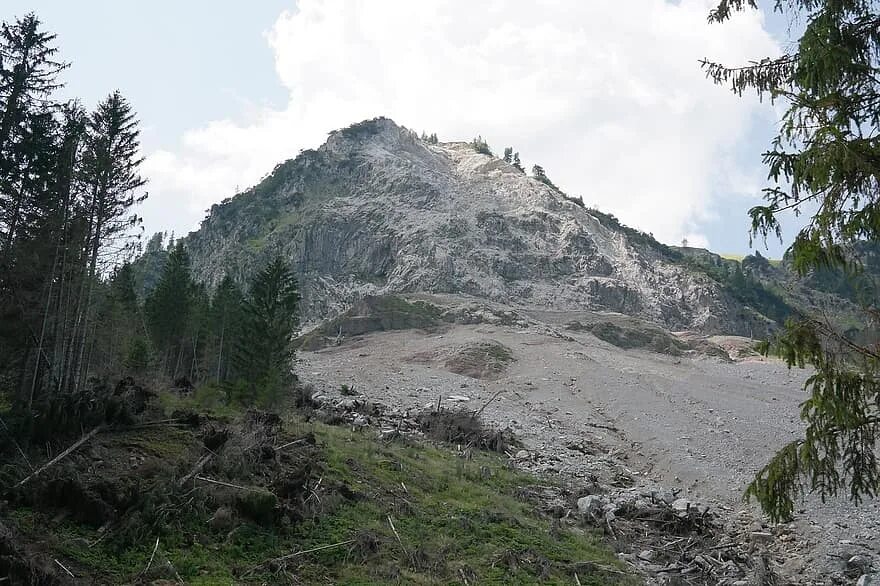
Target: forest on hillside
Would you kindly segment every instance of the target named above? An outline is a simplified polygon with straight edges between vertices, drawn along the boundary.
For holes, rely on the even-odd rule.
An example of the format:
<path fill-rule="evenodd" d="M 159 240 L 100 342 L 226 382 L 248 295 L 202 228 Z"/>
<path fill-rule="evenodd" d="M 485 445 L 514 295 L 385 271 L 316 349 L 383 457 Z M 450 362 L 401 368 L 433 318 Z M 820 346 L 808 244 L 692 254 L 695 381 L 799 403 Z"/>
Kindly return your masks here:
<path fill-rule="evenodd" d="M 60 100 L 63 73 L 70 67 L 60 54 L 55 38 L 33 13 L 3 24 L 0 32 L 0 396 L 12 419 L 4 423 L 22 441 L 59 437 L 111 418 L 115 382 L 131 377 L 189 391 L 201 386 L 221 400 L 253 404 L 273 404 L 292 379 L 290 338 L 297 322 L 298 286 L 285 264 L 278 258 L 256 274 L 246 293 L 228 278 L 211 294 L 192 278 L 184 242 L 168 242 L 148 297 L 140 299 L 138 277 L 130 262 L 141 249 L 138 206 L 147 196 L 136 111 L 122 93 L 114 90 L 90 110 L 78 100 Z M 161 236 L 147 244 L 147 252 L 162 246 Z"/>

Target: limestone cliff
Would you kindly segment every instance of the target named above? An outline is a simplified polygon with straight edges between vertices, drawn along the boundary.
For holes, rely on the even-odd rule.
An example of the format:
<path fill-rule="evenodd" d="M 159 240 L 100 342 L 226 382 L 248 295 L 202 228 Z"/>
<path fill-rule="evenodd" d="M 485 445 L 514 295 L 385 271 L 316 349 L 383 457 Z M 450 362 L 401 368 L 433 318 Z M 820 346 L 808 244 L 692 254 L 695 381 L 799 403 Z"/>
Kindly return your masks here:
<path fill-rule="evenodd" d="M 296 270 L 302 289 L 304 323 L 312 323 L 341 311 L 366 295 L 414 292 L 459 293 L 519 306 L 565 309 L 607 310 L 643 317 L 673 330 L 690 329 L 708 333 L 755 334 L 767 328 L 768 320 L 737 302 L 719 282 L 680 261 L 678 254 L 635 230 L 625 229 L 605 215 L 587 209 L 494 156 L 479 154 L 467 143 L 430 144 L 388 119 L 378 118 L 331 133 L 325 145 L 281 164 L 259 185 L 213 207 L 199 230 L 186 237 L 196 276 L 213 286 L 227 273 L 242 281 L 270 256 L 280 252 Z"/>

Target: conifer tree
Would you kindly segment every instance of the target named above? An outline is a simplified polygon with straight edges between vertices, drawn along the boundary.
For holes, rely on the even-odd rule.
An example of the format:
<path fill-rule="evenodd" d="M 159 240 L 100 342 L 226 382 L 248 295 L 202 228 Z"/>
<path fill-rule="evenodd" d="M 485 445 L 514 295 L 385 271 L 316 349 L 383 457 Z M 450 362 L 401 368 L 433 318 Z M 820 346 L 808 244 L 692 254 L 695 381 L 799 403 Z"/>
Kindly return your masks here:
<path fill-rule="evenodd" d="M 145 302 L 145 312 L 153 343 L 162 360 L 162 371 L 174 379 L 181 375 L 186 349 L 193 302 L 193 291 L 194 285 L 191 277 L 189 256 L 182 241 L 178 241 L 169 254 L 167 262 L 157 285 Z"/>
<path fill-rule="evenodd" d="M 247 301 L 244 305 L 244 317 L 241 334 L 236 349 L 235 366 L 244 383 L 245 395 L 241 399 L 247 402 L 257 401 L 268 404 L 274 404 L 278 402 L 284 389 L 293 382 L 292 365 L 294 354 L 292 346 L 292 336 L 298 324 L 299 294 L 296 280 L 281 258 L 277 257 L 253 278 Z"/>
<path fill-rule="evenodd" d="M 53 94 L 60 86 L 57 75 L 67 66 L 56 58 L 55 36 L 42 30 L 40 21 L 31 14 L 0 26 L 0 322 L 0 391 L 13 390 L 14 409 L 24 411 L 29 421 L 38 421 L 41 413 L 61 413 L 63 408 L 51 408 L 77 401 L 75 396 L 88 376 L 115 372 L 133 335 L 144 330 L 141 313 L 132 295 L 130 267 L 119 267 L 108 281 L 104 280 L 130 242 L 128 232 L 137 221 L 130 209 L 142 199 L 137 122 L 130 107 L 116 91 L 88 117 L 77 102 L 57 103 Z"/>
<path fill-rule="evenodd" d="M 135 286 L 134 271 L 130 263 L 126 262 L 116 268 L 110 281 L 112 297 L 118 304 L 126 310 L 133 313 L 138 310 L 138 306 Z"/>
<path fill-rule="evenodd" d="M 207 366 L 213 370 L 210 374 L 217 383 L 230 380 L 232 376 L 231 359 L 235 342 L 239 337 L 243 319 L 243 307 L 244 297 L 232 278 L 227 275 L 218 286 L 211 302 L 211 315 L 212 339 L 214 351 L 212 361 Z"/>
<path fill-rule="evenodd" d="M 764 156 L 771 184 L 765 191 L 766 203 L 750 210 L 754 236 L 781 235 L 781 217 L 787 212 L 807 212 L 813 217 L 797 235 L 788 253 L 796 270 L 803 274 L 828 268 L 858 271 L 860 243 L 876 243 L 880 237 L 880 84 L 880 18 L 876 3 L 857 0 L 776 0 L 775 9 L 793 19 L 802 19 L 806 25 L 794 51 L 741 67 L 703 60 L 703 68 L 715 83 L 728 84 L 738 96 L 751 89 L 786 105 L 779 133 Z M 805 384 L 810 396 L 802 405 L 801 416 L 806 424 L 805 436 L 788 444 L 759 472 L 747 491 L 774 520 L 791 517 L 796 499 L 808 491 L 817 493 L 824 499 L 845 491 L 854 502 L 880 494 L 880 467 L 876 453 L 880 430 L 880 348 L 855 342 L 823 318 L 806 316 L 789 321 L 783 333 L 771 343 L 790 366 L 812 365 L 814 371 Z M 733 12 L 757 7 L 756 0 L 721 0 L 709 16 L 711 22 L 725 22 Z M 878 321 L 878 294 L 865 305 L 865 324 Z"/>
<path fill-rule="evenodd" d="M 535 164 L 532 169 L 533 178 L 548 186 L 557 191 L 560 191 L 558 187 L 552 182 L 546 174 L 545 170 L 539 164 Z"/>
<path fill-rule="evenodd" d="M 478 153 L 492 156 L 492 152 L 487 142 L 481 136 L 477 136 L 472 140 L 471 145 L 474 150 Z"/>
<path fill-rule="evenodd" d="M 131 229 L 138 225 L 139 219 L 130 209 L 145 199 L 146 195 L 139 192 L 146 182 L 139 174 L 139 168 L 143 160 L 140 155 L 138 123 L 130 105 L 117 90 L 101 102 L 88 120 L 83 158 L 80 173 L 88 195 L 86 203 L 87 215 L 87 234 L 84 247 L 88 252 L 88 263 L 74 329 L 75 342 L 72 348 L 67 389 L 76 392 L 84 380 L 85 371 L 83 362 L 93 305 L 93 293 L 101 260 L 116 259 L 120 253 L 128 248 Z"/>
<path fill-rule="evenodd" d="M 89 352 L 92 356 L 90 374 L 105 378 L 114 378 L 123 375 L 131 354 L 140 351 L 137 347 L 144 341 L 143 320 L 134 287 L 134 274 L 130 264 L 125 263 L 115 268 L 108 282 L 99 284 L 98 290 L 94 326 L 95 334 L 90 346 Z"/>
<path fill-rule="evenodd" d="M 511 147 L 506 147 L 504 150 L 503 155 L 503 159 L 506 163 L 511 164 L 513 161 L 513 148 Z"/>
<path fill-rule="evenodd" d="M 63 182 L 59 173 L 67 128 L 55 117 L 58 108 L 51 100 L 51 93 L 60 86 L 56 76 L 66 65 L 55 60 L 54 35 L 41 30 L 40 22 L 32 13 L 13 22 L 0 24 L 0 314 L 5 327 L 0 332 L 0 367 L 8 376 L 15 372 L 16 383 L 3 386 L 20 391 L 18 397 L 27 408 L 32 404 L 34 396 L 47 382 L 46 367 L 55 362 L 51 352 L 53 318 L 58 315 L 51 302 L 56 282 L 53 249 L 60 219 L 67 217 L 72 202 L 63 198 Z"/>
<path fill-rule="evenodd" d="M 34 14 L 30 13 L 12 23 L 3 22 L 0 26 L 0 159 L 5 158 L 10 141 L 14 138 L 15 129 L 26 117 L 27 113 L 41 108 L 52 92 L 60 87 L 56 77 L 68 64 L 54 60 L 58 50 L 54 45 L 55 35 L 41 30 L 41 23 Z"/>
<path fill-rule="evenodd" d="M 524 173 L 525 171 L 521 163 L 519 152 L 515 152 L 513 155 L 512 164 L 515 168 Z"/>

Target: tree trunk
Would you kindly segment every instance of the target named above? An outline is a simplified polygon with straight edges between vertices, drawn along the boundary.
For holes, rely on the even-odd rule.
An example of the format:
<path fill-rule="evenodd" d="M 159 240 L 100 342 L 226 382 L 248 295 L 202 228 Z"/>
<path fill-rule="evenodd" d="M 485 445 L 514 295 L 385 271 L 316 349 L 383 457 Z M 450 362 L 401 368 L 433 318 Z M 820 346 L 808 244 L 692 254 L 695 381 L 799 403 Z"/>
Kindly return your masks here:
<path fill-rule="evenodd" d="M 94 284 L 97 274 L 97 259 L 100 248 L 101 232 L 103 228 L 103 207 L 102 203 L 103 195 L 102 190 L 97 190 L 94 206 L 95 210 L 91 217 L 94 222 L 94 230 L 90 230 L 90 250 L 88 270 L 81 291 L 86 295 L 77 319 L 79 331 L 73 332 L 77 338 L 75 351 L 77 355 L 75 362 L 71 365 L 73 369 L 72 388 L 73 393 L 78 392 L 82 374 L 82 370 L 94 290 Z"/>
<path fill-rule="evenodd" d="M 223 351 L 225 330 L 225 318 L 221 324 L 221 332 L 219 344 L 217 366 L 216 379 L 216 383 L 220 384 L 219 383 L 221 378 L 221 371 Z"/>

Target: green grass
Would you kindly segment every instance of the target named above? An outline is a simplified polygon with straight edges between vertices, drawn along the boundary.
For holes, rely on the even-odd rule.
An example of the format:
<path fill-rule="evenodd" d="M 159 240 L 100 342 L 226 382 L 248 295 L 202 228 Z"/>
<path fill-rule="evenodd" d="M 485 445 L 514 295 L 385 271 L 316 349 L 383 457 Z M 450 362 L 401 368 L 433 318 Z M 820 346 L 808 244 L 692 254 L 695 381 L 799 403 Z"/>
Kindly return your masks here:
<path fill-rule="evenodd" d="M 176 411 L 189 411 L 202 413 L 216 418 L 234 418 L 240 411 L 228 400 L 227 391 L 220 387 L 210 383 L 200 386 L 187 396 L 171 391 L 163 391 L 158 394 L 158 402 L 162 409 L 169 417 Z"/>
<path fill-rule="evenodd" d="M 406 329 L 427 329 L 441 324 L 443 311 L 433 304 L 418 300 L 412 302 L 395 295 L 367 297 L 353 308 L 300 337 L 295 342 L 296 346 L 303 349 L 314 350 L 324 347 L 340 333 L 346 337 L 355 336 L 370 332 Z"/>
<path fill-rule="evenodd" d="M 636 579 L 618 572 L 624 570 L 599 535 L 578 526 L 558 527 L 517 496 L 523 488 L 542 484 L 541 480 L 510 468 L 506 459 L 487 453 L 459 454 L 451 448 L 401 439 L 390 443 L 379 442 L 371 432 L 357 432 L 291 417 L 284 424 L 284 437 L 298 437 L 310 432 L 316 437 L 316 463 L 309 487 L 318 482 L 328 491 L 312 505 L 317 513 L 295 523 L 269 522 L 262 525 L 239 519 L 233 529 L 212 529 L 208 521 L 217 504 L 199 506 L 202 487 L 190 488 L 194 503 L 174 514 L 157 530 L 145 524 L 137 534 L 102 533 L 48 508 L 14 508 L 4 518 L 33 543 L 38 543 L 79 574 L 99 584 L 129 583 L 146 567 L 157 536 L 161 542 L 154 565 L 169 560 L 180 575 L 189 584 L 287 583 L 279 565 L 264 562 L 288 554 L 352 540 L 356 543 L 296 556 L 283 565 L 286 571 L 304 584 L 463 584 L 462 575 L 472 584 L 572 584 L 575 570 L 582 584 L 637 584 Z M 145 429 L 100 437 L 93 454 L 109 461 L 114 449 L 121 460 L 133 449 L 150 456 L 170 470 L 186 470 L 199 454 L 199 429 Z M 330 488 L 346 487 L 346 499 Z"/>

